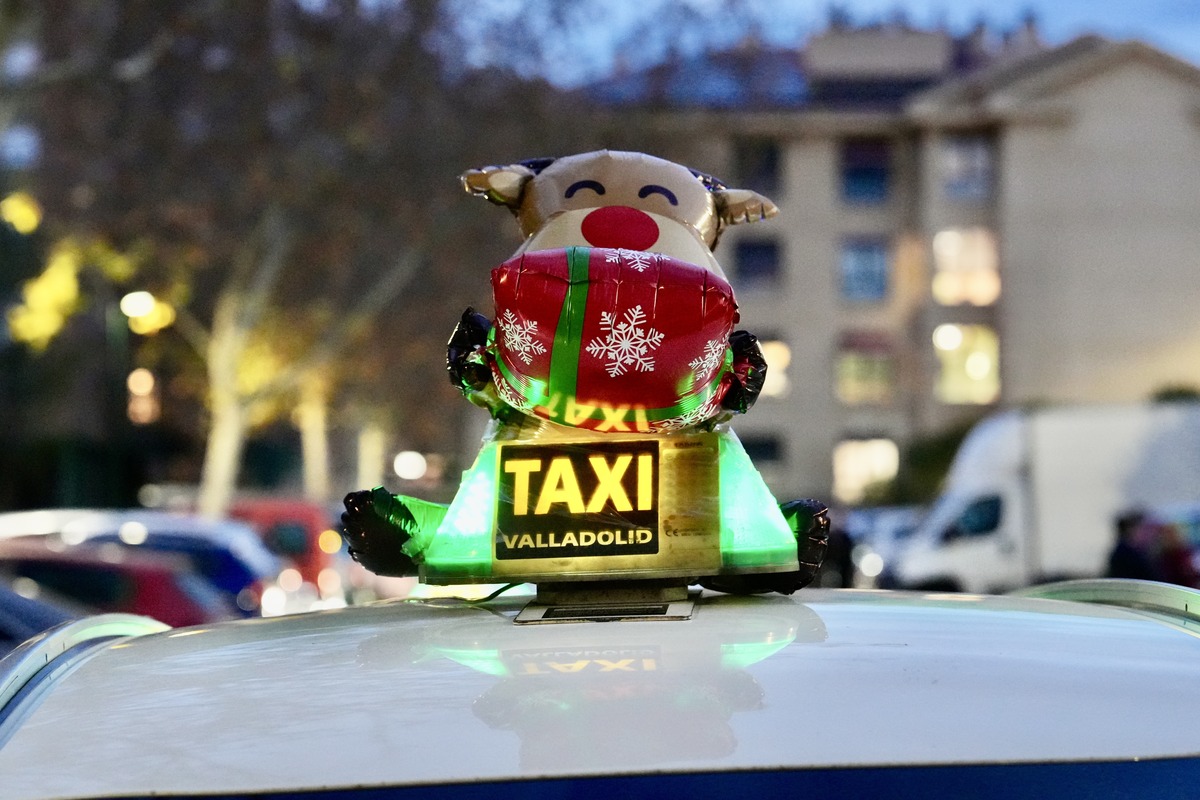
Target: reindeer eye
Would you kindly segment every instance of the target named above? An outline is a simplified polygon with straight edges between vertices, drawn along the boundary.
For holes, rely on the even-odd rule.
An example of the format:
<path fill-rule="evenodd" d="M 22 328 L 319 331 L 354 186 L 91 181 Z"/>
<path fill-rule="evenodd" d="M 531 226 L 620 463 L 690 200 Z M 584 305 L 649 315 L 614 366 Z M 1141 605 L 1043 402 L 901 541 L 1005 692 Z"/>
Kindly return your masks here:
<path fill-rule="evenodd" d="M 593 180 L 580 180 L 570 185 L 565 192 L 565 198 L 570 198 L 578 191 L 584 189 L 592 189 L 596 194 L 601 195 L 605 194 L 605 187 L 600 183 Z"/>
<path fill-rule="evenodd" d="M 643 199 L 652 194 L 660 194 L 665 197 L 672 206 L 677 206 L 678 202 L 677 198 L 673 192 L 666 188 L 658 185 L 646 185 L 639 191 L 638 196 Z"/>

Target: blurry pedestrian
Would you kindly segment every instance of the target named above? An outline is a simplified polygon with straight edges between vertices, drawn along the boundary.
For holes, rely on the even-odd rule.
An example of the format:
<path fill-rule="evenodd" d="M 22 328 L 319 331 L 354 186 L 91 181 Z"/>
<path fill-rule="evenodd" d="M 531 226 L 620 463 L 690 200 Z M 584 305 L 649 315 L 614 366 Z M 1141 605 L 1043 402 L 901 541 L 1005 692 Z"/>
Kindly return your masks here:
<path fill-rule="evenodd" d="M 1122 513 L 1116 520 L 1116 541 L 1108 559 L 1106 577 L 1151 580 L 1162 580 L 1161 571 L 1155 567 L 1154 561 L 1144 547 L 1144 526 L 1146 522 L 1146 515 L 1137 509 Z"/>
<path fill-rule="evenodd" d="M 1161 523 L 1158 527 L 1160 545 L 1159 556 L 1159 565 L 1163 581 L 1193 588 L 1200 588 L 1200 578 L 1194 565 L 1192 548 L 1176 526 Z"/>

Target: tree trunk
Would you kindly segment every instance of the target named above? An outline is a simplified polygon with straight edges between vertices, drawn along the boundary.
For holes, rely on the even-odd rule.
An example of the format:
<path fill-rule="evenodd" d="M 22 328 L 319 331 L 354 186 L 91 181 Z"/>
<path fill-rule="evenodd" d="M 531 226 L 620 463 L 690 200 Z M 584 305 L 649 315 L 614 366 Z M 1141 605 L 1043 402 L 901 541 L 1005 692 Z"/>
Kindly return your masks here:
<path fill-rule="evenodd" d="M 248 424 L 248 407 L 239 394 L 238 379 L 238 365 L 244 350 L 246 332 L 239 324 L 240 299 L 236 292 L 225 292 L 219 300 L 214 314 L 213 329 L 206 353 L 211 418 L 202 470 L 197 507 L 198 513 L 210 517 L 223 517 L 232 501 L 236 486 Z"/>
<path fill-rule="evenodd" d="M 233 392 L 218 392 L 214 390 L 212 394 L 212 418 L 207 440 L 197 507 L 199 514 L 210 517 L 219 517 L 225 514 L 233 498 L 245 440 L 246 426 L 246 410 Z"/>
<path fill-rule="evenodd" d="M 357 446 L 357 489 L 366 489 L 383 485 L 385 478 L 386 444 L 387 440 L 386 434 L 382 427 L 373 423 L 367 423 L 359 430 Z"/>
<path fill-rule="evenodd" d="M 326 389 L 323 381 L 310 379 L 304 382 L 300 403 L 297 409 L 296 422 L 300 429 L 303 471 L 303 488 L 305 499 L 323 504 L 328 501 L 330 493 L 330 475 L 328 445 L 328 422 Z"/>

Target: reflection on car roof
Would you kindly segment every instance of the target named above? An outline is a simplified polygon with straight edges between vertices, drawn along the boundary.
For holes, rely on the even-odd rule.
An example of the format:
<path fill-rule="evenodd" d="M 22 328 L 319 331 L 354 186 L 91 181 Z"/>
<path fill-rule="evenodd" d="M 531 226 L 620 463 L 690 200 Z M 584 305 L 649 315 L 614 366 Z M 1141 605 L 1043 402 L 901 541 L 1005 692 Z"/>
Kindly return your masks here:
<path fill-rule="evenodd" d="M 52 687 L 0 744 L 0 768 L 9 797 L 285 791 L 314 787 L 364 787 L 647 772 L 1113 760 L 1198 756 L 1193 722 L 1200 717 L 1200 641 L 1194 621 L 1099 605 L 1026 598 L 810 590 L 797 597 L 704 596 L 690 621 L 513 625 L 524 599 L 472 604 L 437 598 L 174 631 L 111 643 Z M 87 743 L 49 770 L 41 766 L 67 736 Z"/>

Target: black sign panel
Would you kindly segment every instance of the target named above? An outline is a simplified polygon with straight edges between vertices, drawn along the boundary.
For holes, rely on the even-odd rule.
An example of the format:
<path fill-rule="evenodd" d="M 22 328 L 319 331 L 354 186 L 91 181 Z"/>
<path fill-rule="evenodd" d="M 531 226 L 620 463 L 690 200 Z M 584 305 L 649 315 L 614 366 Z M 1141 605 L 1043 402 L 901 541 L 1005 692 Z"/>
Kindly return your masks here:
<path fill-rule="evenodd" d="M 659 549 L 659 514 L 658 501 L 659 443 L 653 439 L 606 442 L 501 445 L 499 452 L 497 525 L 494 556 L 500 560 L 653 554 Z"/>

